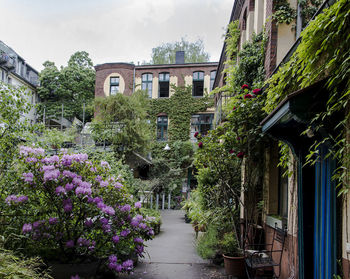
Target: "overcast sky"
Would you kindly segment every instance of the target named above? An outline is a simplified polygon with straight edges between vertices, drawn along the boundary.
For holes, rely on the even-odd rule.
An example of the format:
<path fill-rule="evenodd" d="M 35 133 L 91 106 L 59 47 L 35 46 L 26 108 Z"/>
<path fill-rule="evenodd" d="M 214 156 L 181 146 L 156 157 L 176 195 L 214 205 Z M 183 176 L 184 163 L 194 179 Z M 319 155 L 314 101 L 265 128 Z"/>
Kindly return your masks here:
<path fill-rule="evenodd" d="M 190 41 L 204 40 L 205 49 L 210 55 L 210 61 L 218 61 L 222 50 L 224 29 L 228 23 L 234 0 L 0 0 L 0 39 L 25 59 L 27 63 L 39 71 L 43 68 L 42 63 L 47 60 L 53 61 L 57 66 L 66 65 L 69 58 L 74 52 L 83 50 L 88 52 L 94 64 L 99 64 L 109 62 L 141 62 L 150 60 L 152 48 L 164 43 L 178 41 L 183 37 Z"/>

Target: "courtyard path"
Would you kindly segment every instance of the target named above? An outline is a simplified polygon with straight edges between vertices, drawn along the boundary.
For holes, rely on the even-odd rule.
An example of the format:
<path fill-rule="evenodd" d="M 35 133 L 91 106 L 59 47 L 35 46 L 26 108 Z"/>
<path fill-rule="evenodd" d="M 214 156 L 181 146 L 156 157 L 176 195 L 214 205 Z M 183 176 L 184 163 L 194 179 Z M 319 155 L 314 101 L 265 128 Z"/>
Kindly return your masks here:
<path fill-rule="evenodd" d="M 191 225 L 184 222 L 184 212 L 179 210 L 167 210 L 162 212 L 162 221 L 161 232 L 152 240 L 146 243 L 147 246 L 145 258 L 141 259 L 133 274 L 120 276 L 120 278 L 139 279 L 225 279 L 223 268 L 210 264 L 210 262 L 202 259 L 196 254 L 194 239 L 195 241 L 194 232 Z"/>

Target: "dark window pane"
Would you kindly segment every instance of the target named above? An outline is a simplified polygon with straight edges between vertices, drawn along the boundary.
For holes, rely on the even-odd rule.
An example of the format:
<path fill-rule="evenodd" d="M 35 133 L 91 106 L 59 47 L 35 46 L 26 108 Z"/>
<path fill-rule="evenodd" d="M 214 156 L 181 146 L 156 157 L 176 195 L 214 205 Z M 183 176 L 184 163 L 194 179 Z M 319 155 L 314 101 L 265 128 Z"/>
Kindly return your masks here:
<path fill-rule="evenodd" d="M 204 82 L 202 81 L 193 81 L 193 96 L 203 96 Z"/>
<path fill-rule="evenodd" d="M 159 82 L 159 97 L 169 97 L 169 82 Z"/>

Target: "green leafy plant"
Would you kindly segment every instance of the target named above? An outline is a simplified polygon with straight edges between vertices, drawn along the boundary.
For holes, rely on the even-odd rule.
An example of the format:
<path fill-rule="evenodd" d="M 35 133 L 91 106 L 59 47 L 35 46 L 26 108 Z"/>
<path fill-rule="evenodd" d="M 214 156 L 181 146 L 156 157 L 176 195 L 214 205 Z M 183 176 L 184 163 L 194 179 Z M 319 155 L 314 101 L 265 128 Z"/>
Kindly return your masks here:
<path fill-rule="evenodd" d="M 282 23 L 291 24 L 296 18 L 296 10 L 290 6 L 290 5 L 289 1 L 285 0 L 274 0 L 273 2 L 274 8 L 274 12 L 272 16 L 272 19 L 276 21 L 278 23 Z"/>

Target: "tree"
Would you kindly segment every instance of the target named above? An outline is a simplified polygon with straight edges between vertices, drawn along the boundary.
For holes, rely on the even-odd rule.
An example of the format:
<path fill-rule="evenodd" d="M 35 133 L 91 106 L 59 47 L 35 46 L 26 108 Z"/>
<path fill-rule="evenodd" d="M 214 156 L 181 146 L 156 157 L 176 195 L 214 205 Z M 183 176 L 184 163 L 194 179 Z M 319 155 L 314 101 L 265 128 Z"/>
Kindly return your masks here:
<path fill-rule="evenodd" d="M 43 64 L 45 68 L 40 72 L 40 86 L 38 89 L 38 93 L 42 103 L 40 105 L 39 113 L 43 114 L 45 108 L 45 113 L 47 117 L 59 119 L 61 116 L 61 108 L 63 103 L 64 109 L 64 117 L 72 121 L 75 117 L 81 120 L 83 119 L 83 103 L 87 108 L 91 104 L 94 98 L 95 74 L 92 61 L 91 60 L 88 53 L 84 51 L 78 51 L 71 56 L 66 67 L 61 67 L 60 71 L 55 65 L 54 62 L 47 61 Z M 92 116 L 92 111 L 86 111 L 85 120 L 89 121 Z"/>
<path fill-rule="evenodd" d="M 95 106 L 97 113 L 92 126 L 94 140 L 102 142 L 107 142 L 111 143 L 118 158 L 124 154 L 127 155 L 134 151 L 144 153 L 147 149 L 150 139 L 150 126 L 147 119 L 147 111 L 149 104 L 148 95 L 142 90 L 134 92 L 131 96 L 126 96 L 122 94 L 118 94 L 104 98 L 97 98 L 95 101 Z"/>
<path fill-rule="evenodd" d="M 203 41 L 200 39 L 195 42 L 191 42 L 187 41 L 182 37 L 181 40 L 173 43 L 165 43 L 159 46 L 152 49 L 152 55 L 151 64 L 174 64 L 176 56 L 176 51 L 185 51 L 185 63 L 208 62 L 209 60 L 209 55 L 204 49 Z"/>

